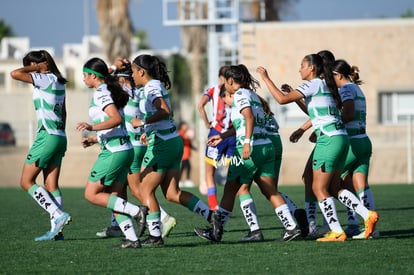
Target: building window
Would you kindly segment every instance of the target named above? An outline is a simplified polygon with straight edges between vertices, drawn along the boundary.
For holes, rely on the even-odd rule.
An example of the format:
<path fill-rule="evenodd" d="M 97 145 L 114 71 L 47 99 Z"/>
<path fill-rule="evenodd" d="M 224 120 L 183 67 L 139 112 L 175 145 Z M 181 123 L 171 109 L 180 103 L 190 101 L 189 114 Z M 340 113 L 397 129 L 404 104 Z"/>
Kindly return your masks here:
<path fill-rule="evenodd" d="M 410 115 L 413 120 L 414 118 L 414 91 L 408 92 L 379 92 L 379 122 L 383 124 L 403 124 L 407 123 Z"/>

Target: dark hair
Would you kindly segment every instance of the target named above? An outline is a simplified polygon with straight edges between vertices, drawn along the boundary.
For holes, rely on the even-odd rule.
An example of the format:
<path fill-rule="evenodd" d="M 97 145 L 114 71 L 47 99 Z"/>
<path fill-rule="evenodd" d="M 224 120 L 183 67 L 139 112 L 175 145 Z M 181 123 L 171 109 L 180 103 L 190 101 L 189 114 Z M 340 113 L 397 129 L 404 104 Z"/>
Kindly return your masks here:
<path fill-rule="evenodd" d="M 347 78 L 348 78 L 354 83 L 358 85 L 360 85 L 363 83 L 361 79 L 360 81 L 359 74 L 359 69 L 356 65 L 351 67 L 345 60 L 340 59 L 335 61 L 332 68 L 332 71 L 340 74 Z"/>
<path fill-rule="evenodd" d="M 103 78 L 106 85 L 111 94 L 111 96 L 117 108 L 119 109 L 125 106 L 129 99 L 129 95 L 123 89 L 120 85 L 117 79 L 108 72 L 108 68 L 105 62 L 101 59 L 96 57 L 89 60 L 84 64 L 84 68 L 89 69 L 101 75 L 97 75 L 97 77 Z"/>
<path fill-rule="evenodd" d="M 153 78 L 158 80 L 162 82 L 167 90 L 171 88 L 171 83 L 165 63 L 158 58 L 158 57 L 150 55 L 139 55 L 134 59 L 133 63 L 139 67 L 143 69 Z"/>
<path fill-rule="evenodd" d="M 264 112 L 268 115 L 272 116 L 273 114 L 273 113 L 270 108 L 269 103 L 263 98 L 259 95 L 257 93 L 257 95 L 259 98 L 262 104 Z"/>
<path fill-rule="evenodd" d="M 131 62 L 124 62 L 124 61 L 122 62 L 123 68 L 116 71 L 114 75 L 116 77 L 123 77 L 127 79 L 131 84 L 132 88 L 133 88 L 136 86 L 132 76 L 132 69 Z"/>
<path fill-rule="evenodd" d="M 49 71 L 57 77 L 59 82 L 62 84 L 66 84 L 67 80 L 63 77 L 58 68 L 54 60 L 50 54 L 45 50 L 40 50 L 38 51 L 31 51 L 24 56 L 23 61 L 23 66 L 29 66 L 31 62 L 39 63 L 43 62 L 47 62 Z"/>
<path fill-rule="evenodd" d="M 223 65 L 225 66 L 220 67 L 218 76 L 220 77 L 221 76 L 225 77 L 225 73 L 226 71 L 227 70 L 231 67 L 227 65 Z"/>
<path fill-rule="evenodd" d="M 335 57 L 334 55 L 331 51 L 327 50 L 321 50 L 323 51 L 319 51 L 317 54 L 322 57 L 324 64 L 328 64 L 331 63 L 331 64 L 335 61 Z"/>
<path fill-rule="evenodd" d="M 256 91 L 257 87 L 260 87 L 260 83 L 250 74 L 246 66 L 242 64 L 238 64 L 240 65 L 233 65 L 229 67 L 226 71 L 224 76 L 226 79 L 233 78 L 236 83 L 240 84 L 241 88 L 252 89 L 250 90 Z"/>
<path fill-rule="evenodd" d="M 319 76 L 323 74 L 325 82 L 334 98 L 337 108 L 340 109 L 342 108 L 342 104 L 341 100 L 336 83 L 333 77 L 332 66 L 332 65 L 328 63 L 324 64 L 323 59 L 320 55 L 316 54 L 310 54 L 304 57 L 304 59 L 311 65 L 315 66 L 315 68 L 317 76 Z"/>

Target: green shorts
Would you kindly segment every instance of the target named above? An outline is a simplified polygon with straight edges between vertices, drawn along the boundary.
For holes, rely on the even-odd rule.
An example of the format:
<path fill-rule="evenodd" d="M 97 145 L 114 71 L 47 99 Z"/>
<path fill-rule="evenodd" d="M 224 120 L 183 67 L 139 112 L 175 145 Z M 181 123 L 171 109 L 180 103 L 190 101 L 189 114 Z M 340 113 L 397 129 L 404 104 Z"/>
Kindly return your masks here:
<path fill-rule="evenodd" d="M 133 149 L 123 151 L 115 152 L 111 152 L 107 149 L 103 149 L 100 153 L 96 161 L 93 166 L 88 178 L 89 181 L 94 182 L 100 181 L 103 185 L 107 186 L 111 186 L 115 181 L 123 183 L 126 183 L 128 172 L 130 168 L 134 155 Z"/>
<path fill-rule="evenodd" d="M 348 151 L 349 143 L 349 139 L 347 135 L 336 135 L 334 136 L 320 135 L 317 140 L 313 156 L 313 170 L 317 170 L 321 168 L 323 172 L 332 172 L 342 170 L 344 166 L 346 157 Z"/>
<path fill-rule="evenodd" d="M 47 130 L 42 130 L 36 134 L 36 138 L 28 153 L 25 163 L 29 164 L 36 163 L 36 166 L 40 168 L 45 168 L 52 164 L 61 167 L 62 159 L 67 149 L 67 140 L 66 136 L 52 135 L 48 134 Z"/>
<path fill-rule="evenodd" d="M 161 172 L 165 172 L 169 169 L 180 169 L 183 152 L 183 142 L 180 136 L 175 137 L 167 140 L 164 140 L 158 137 L 154 134 L 152 134 L 147 138 L 148 142 L 147 150 L 144 157 L 142 164 L 143 167 L 152 167 L 154 171 Z"/>
<path fill-rule="evenodd" d="M 370 159 L 372 154 L 372 145 L 368 136 L 364 138 L 357 138 L 349 139 L 350 143 L 342 175 L 342 177 L 346 176 L 347 174 L 359 172 L 368 175 Z"/>
<path fill-rule="evenodd" d="M 238 180 L 242 184 L 251 184 L 254 179 L 258 177 L 265 176 L 274 178 L 274 173 L 275 151 L 273 146 L 270 142 L 269 144 L 259 145 L 253 146 L 252 149 L 250 158 L 246 160 L 242 160 L 242 147 L 240 146 L 237 147 L 231 160 L 230 165 L 228 170 L 227 181 L 233 181 Z"/>
<path fill-rule="evenodd" d="M 147 148 L 146 146 L 134 146 L 134 157 L 130 168 L 129 173 L 137 173 L 140 171 L 143 159 L 146 152 Z"/>
<path fill-rule="evenodd" d="M 283 148 L 281 140 L 280 135 L 268 135 L 269 139 L 271 140 L 275 150 L 274 158 L 275 160 L 274 167 L 275 175 L 278 175 L 280 171 L 281 164 L 282 158 Z"/>

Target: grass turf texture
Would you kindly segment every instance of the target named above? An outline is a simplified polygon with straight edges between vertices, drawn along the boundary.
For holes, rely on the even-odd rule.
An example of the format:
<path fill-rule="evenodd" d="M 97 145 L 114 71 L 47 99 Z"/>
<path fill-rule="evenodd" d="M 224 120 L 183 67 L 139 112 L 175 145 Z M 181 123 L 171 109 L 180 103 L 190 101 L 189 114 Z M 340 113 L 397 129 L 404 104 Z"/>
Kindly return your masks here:
<path fill-rule="evenodd" d="M 372 189 L 376 199 L 376 206 L 380 216 L 378 227 L 382 238 L 362 241 L 351 240 L 341 243 L 320 243 L 304 240 L 281 243 L 276 241 L 283 231 L 281 223 L 276 217 L 271 206 L 260 193 L 257 187 L 252 188 L 265 241 L 258 243 L 242 243 L 238 240 L 249 231 L 236 200 L 233 216 L 228 222 L 222 243 L 216 245 L 200 239 L 193 234 L 193 227 L 208 225 L 205 221 L 185 208 L 168 202 L 158 193 L 161 205 L 172 215 L 177 218 L 177 226 L 165 240 L 165 246 L 161 248 L 149 248 L 113 250 L 112 246 L 121 242 L 121 238 L 101 239 L 94 236 L 96 232 L 109 225 L 110 219 L 110 211 L 90 204 L 83 199 L 83 189 L 68 188 L 63 190 L 65 210 L 72 215 L 73 221 L 64 230 L 65 241 L 34 242 L 34 237 L 41 235 L 49 229 L 49 216 L 25 192 L 17 188 L 0 188 L 1 238 L 0 260 L 1 259 L 0 273 L 5 274 L 44 273 L 53 274 L 127 274 L 315 274 L 412 274 L 414 267 L 413 261 L 414 233 L 414 185 L 373 185 Z M 285 193 L 299 205 L 303 206 L 303 186 L 282 187 L 280 191 Z M 346 223 L 345 209 L 337 203 L 338 213 L 343 224 Z M 206 197 L 199 194 L 197 188 L 184 188 L 196 194 L 206 202 Z M 318 208 L 318 223 L 321 224 L 321 216 Z M 223 188 L 219 186 L 220 197 Z"/>

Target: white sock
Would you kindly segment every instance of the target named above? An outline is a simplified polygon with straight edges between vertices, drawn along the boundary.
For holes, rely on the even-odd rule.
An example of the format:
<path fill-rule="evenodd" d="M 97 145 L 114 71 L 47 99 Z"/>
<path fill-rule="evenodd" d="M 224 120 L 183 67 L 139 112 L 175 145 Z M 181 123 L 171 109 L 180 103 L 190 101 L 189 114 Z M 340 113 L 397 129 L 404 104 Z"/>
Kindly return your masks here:
<path fill-rule="evenodd" d="M 329 197 L 319 202 L 319 206 L 323 215 L 329 226 L 331 230 L 332 231 L 338 233 L 343 231 L 343 230 L 339 222 L 339 221 L 336 210 L 334 199 L 333 197 Z"/>
<path fill-rule="evenodd" d="M 111 209 L 113 211 L 126 214 L 132 217 L 138 214 L 139 210 L 140 211 L 139 207 L 127 201 L 126 200 L 111 194 L 108 203 L 107 208 Z"/>
<path fill-rule="evenodd" d="M 161 206 L 159 206 L 160 210 L 160 215 L 161 221 L 165 221 L 163 220 L 165 219 L 170 216 L 169 215 Z"/>
<path fill-rule="evenodd" d="M 297 209 L 298 208 L 296 204 L 286 195 L 283 193 L 279 192 L 280 194 L 284 199 L 289 208 L 290 211 L 293 216 L 294 214 L 294 213 Z"/>
<path fill-rule="evenodd" d="M 38 204 L 40 206 L 46 211 L 48 212 L 53 219 L 60 217 L 62 214 L 62 212 L 46 190 L 46 189 L 36 184 L 34 184 L 28 191 L 29 194 Z"/>
<path fill-rule="evenodd" d="M 256 231 L 254 230 L 259 230 L 260 228 L 257 217 L 255 204 L 251 196 L 250 196 L 242 195 L 244 196 L 239 196 L 240 202 L 240 207 L 243 213 L 245 220 L 249 227 L 251 232 Z"/>
<path fill-rule="evenodd" d="M 375 202 L 374 197 L 370 188 L 368 187 L 356 192 L 359 198 L 363 203 L 366 208 L 370 210 L 375 210 Z"/>
<path fill-rule="evenodd" d="M 147 215 L 147 223 L 149 231 L 149 234 L 154 237 L 161 237 L 161 225 L 160 212 L 154 212 Z"/>
<path fill-rule="evenodd" d="M 63 208 L 63 199 L 62 194 L 60 190 L 61 189 L 58 189 L 52 192 L 49 192 L 50 197 L 52 198 L 60 210 L 64 209 Z M 54 223 L 55 217 L 52 215 L 50 215 L 51 232 L 52 231 L 54 231 L 55 225 L 55 221 Z"/>
<path fill-rule="evenodd" d="M 356 196 L 351 192 L 349 190 L 343 189 L 338 194 L 338 200 L 347 207 L 353 210 L 361 216 L 365 221 L 368 217 L 368 210 Z"/>
<path fill-rule="evenodd" d="M 116 218 L 120 228 L 124 235 L 127 240 L 134 241 L 138 240 L 138 238 L 135 232 L 134 228 L 133 223 L 129 216 L 122 214 L 118 214 Z"/>
<path fill-rule="evenodd" d="M 294 229 L 297 226 L 289 210 L 289 208 L 287 204 L 283 204 L 276 208 L 275 207 L 275 212 L 277 216 L 280 220 L 285 228 L 285 229 L 290 230 Z"/>

